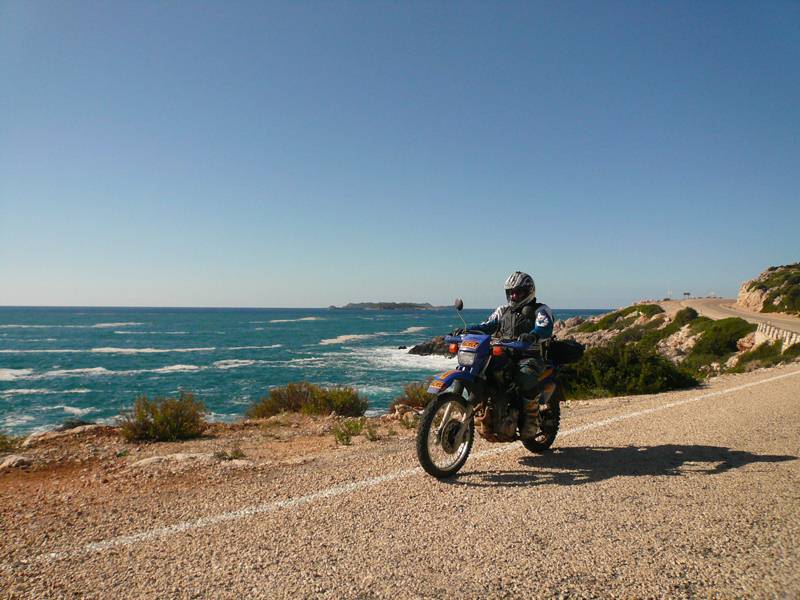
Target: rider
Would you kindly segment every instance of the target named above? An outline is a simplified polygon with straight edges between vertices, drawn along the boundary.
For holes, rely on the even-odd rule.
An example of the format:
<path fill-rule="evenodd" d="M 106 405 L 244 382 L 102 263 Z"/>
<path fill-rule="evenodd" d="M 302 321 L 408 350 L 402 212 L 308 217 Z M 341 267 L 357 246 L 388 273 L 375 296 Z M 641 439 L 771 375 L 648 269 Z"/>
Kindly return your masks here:
<path fill-rule="evenodd" d="M 497 308 L 487 320 L 468 329 L 482 331 L 499 339 L 515 339 L 530 344 L 538 344 L 541 350 L 541 343 L 549 340 L 553 333 L 554 319 L 552 311 L 547 305 L 537 302 L 534 281 L 530 275 L 516 270 L 504 282 L 507 303 Z M 523 438 L 533 437 L 538 431 L 537 413 L 548 411 L 547 401 L 555 388 L 551 383 L 536 399 L 532 397 L 538 383 L 539 374 L 543 371 L 545 366 L 542 360 L 537 358 L 526 358 L 520 361 L 518 374 L 514 381 L 526 400 L 524 424 L 520 434 Z M 523 309 L 529 306 L 533 310 L 523 313 Z"/>

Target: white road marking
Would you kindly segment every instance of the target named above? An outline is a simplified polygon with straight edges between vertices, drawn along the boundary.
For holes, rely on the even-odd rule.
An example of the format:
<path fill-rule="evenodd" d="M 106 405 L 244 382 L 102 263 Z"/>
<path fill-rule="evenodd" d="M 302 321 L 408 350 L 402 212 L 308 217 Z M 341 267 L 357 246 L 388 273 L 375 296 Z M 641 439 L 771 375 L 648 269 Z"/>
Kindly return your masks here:
<path fill-rule="evenodd" d="M 204 528 L 253 516 L 311 503 L 322 499 L 344 495 L 388 482 L 423 473 L 421 467 L 400 470 L 384 475 L 335 486 L 308 495 L 276 501 L 188 521 L 135 534 L 120 536 L 97 542 L 87 544 L 79 549 L 47 553 L 35 556 L 28 560 L 20 561 L 24 564 L 32 562 L 60 560 L 80 555 L 101 552 L 118 546 L 128 546 L 159 539 L 187 531 Z M 604 427 L 608 425 L 695 402 L 725 395 L 760 385 L 794 376 L 800 375 L 800 370 L 793 372 L 661 405 L 652 408 L 631 412 L 567 429 L 559 433 L 560 438 Z M 478 459 L 511 451 L 519 447 L 519 443 L 515 443 L 476 453 L 471 458 Z M 4 568 L 11 567 L 6 564 Z"/>

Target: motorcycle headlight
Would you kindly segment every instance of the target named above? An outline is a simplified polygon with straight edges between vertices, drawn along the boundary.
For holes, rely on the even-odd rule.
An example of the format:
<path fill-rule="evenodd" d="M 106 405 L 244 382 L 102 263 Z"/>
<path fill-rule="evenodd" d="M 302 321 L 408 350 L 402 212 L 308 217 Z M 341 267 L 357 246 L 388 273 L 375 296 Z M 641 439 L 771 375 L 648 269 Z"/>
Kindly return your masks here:
<path fill-rule="evenodd" d="M 474 363 L 476 355 L 474 352 L 468 352 L 460 350 L 457 356 L 459 365 L 464 366 L 472 366 Z"/>

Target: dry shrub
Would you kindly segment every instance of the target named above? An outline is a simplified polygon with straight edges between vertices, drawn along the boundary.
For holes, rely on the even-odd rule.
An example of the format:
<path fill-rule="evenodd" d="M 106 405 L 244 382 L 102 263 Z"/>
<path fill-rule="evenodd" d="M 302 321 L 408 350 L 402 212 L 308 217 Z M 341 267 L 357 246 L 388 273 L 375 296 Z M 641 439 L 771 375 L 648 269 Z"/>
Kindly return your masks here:
<path fill-rule="evenodd" d="M 423 382 L 410 383 L 404 386 L 403 394 L 395 398 L 392 402 L 389 408 L 389 412 L 395 412 L 397 405 L 406 405 L 412 408 L 420 410 L 424 409 L 435 396 L 427 392 L 431 380 Z"/>
<path fill-rule="evenodd" d="M 18 448 L 20 442 L 19 438 L 0 432 L 0 453 L 8 453 L 12 452 Z"/>
<path fill-rule="evenodd" d="M 205 406 L 194 398 L 193 394 L 181 392 L 178 398 L 155 398 L 151 402 L 145 395 L 137 398 L 132 409 L 122 413 L 119 418 L 119 425 L 122 436 L 128 441 L 174 441 L 199 437 L 208 426 L 204 418 Z"/>
<path fill-rule="evenodd" d="M 366 398 L 360 396 L 356 390 L 347 386 L 329 388 L 325 388 L 306 382 L 299 382 L 280 387 L 272 388 L 267 396 L 263 397 L 247 409 L 246 416 L 250 418 L 266 418 L 285 412 L 293 412 L 314 415 L 326 415 L 333 413 L 343 416 L 358 417 L 364 414 L 368 405 Z"/>

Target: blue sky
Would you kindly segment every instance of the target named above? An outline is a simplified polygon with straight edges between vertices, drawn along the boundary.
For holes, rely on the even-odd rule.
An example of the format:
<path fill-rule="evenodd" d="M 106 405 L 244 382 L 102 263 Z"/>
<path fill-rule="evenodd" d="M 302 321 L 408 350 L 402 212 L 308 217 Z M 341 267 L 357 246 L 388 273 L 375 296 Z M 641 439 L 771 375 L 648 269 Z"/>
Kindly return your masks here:
<path fill-rule="evenodd" d="M 63 305 L 320 306 L 363 300 L 408 300 L 444 303 L 461 294 L 469 307 L 500 304 L 503 279 L 517 268 L 533 273 L 541 299 L 556 307 L 608 307 L 684 291 L 734 295 L 739 283 L 770 265 L 800 261 L 800 4 L 793 2 L 466 2 L 251 2 L 5 2 L 0 2 L 0 304 Z"/>

